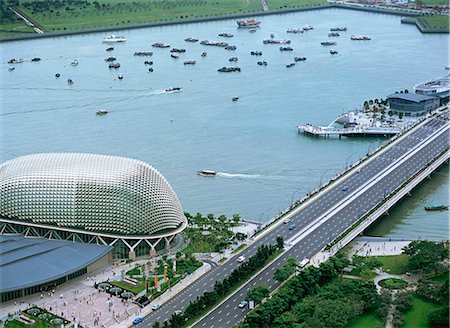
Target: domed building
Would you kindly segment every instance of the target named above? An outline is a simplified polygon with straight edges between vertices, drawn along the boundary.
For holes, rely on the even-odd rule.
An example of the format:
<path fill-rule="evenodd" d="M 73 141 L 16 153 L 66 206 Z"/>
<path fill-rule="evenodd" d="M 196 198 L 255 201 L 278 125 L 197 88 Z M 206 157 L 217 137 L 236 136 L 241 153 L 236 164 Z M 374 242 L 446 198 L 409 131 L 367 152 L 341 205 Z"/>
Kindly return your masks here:
<path fill-rule="evenodd" d="M 24 156 L 6 162 L 0 166 L 0 220 L 2 233 L 14 232 L 29 236 L 34 236 L 99 244 L 113 246 L 112 258 L 133 258 L 144 255 L 155 255 L 157 250 L 168 249 L 177 241 L 176 236 L 186 227 L 187 222 L 177 196 L 165 178 L 153 167 L 142 161 L 122 157 L 92 154 L 74 153 L 44 153 Z"/>

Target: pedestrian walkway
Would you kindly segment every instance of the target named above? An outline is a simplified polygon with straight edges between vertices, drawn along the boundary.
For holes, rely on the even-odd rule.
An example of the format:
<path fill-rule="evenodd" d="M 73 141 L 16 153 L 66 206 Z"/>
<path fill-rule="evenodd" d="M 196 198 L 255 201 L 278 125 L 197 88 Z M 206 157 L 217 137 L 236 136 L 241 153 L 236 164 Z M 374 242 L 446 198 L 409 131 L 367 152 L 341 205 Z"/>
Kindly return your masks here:
<path fill-rule="evenodd" d="M 93 284 L 105 281 L 121 280 L 122 273 L 127 271 L 138 265 L 142 265 L 150 261 L 146 259 L 137 261 L 127 264 L 112 264 L 56 287 L 51 291 L 31 295 L 3 303 L 0 312 L 0 320 L 5 321 L 9 313 L 13 314 L 27 309 L 35 305 L 75 323 L 79 324 L 86 328 L 93 327 L 127 327 L 135 317 L 147 314 L 151 311 L 151 304 L 142 309 L 130 300 L 126 301 L 95 288 Z M 153 303 L 164 303 L 211 268 L 210 264 L 205 264 L 159 297 Z"/>

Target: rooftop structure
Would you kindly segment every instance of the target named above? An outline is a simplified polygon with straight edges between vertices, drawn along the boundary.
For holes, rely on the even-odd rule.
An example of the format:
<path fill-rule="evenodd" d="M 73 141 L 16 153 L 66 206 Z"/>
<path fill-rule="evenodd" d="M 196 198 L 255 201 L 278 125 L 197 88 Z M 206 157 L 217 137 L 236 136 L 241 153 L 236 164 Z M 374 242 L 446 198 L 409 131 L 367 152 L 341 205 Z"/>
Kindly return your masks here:
<path fill-rule="evenodd" d="M 418 94 L 430 96 L 435 97 L 440 97 L 440 105 L 443 105 L 449 102 L 450 88 L 450 77 L 447 76 L 442 78 L 425 82 L 418 84 L 413 88 L 415 93 Z"/>
<path fill-rule="evenodd" d="M 108 263 L 112 247 L 110 246 L 88 244 L 57 240 L 50 240 L 43 238 L 26 238 L 20 235 L 0 235 L 0 286 L 1 302 L 54 288 L 55 286 L 88 272 L 97 265 Z"/>
<path fill-rule="evenodd" d="M 414 116 L 420 116 L 424 115 L 440 106 L 440 99 L 435 97 L 428 96 L 428 95 L 409 93 L 396 93 L 388 96 L 390 111 L 397 115 Z"/>
<path fill-rule="evenodd" d="M 144 239 L 148 245 L 139 245 L 154 251 L 158 243 L 164 238 L 167 247 L 175 235 L 186 227 L 187 222 L 177 196 L 165 178 L 153 167 L 142 161 L 121 157 L 92 154 L 70 153 L 45 153 L 24 156 L 6 162 L 0 166 L 0 222 L 44 229 L 51 229 L 68 236 L 72 233 L 82 234 L 89 237 L 80 240 L 90 239 L 94 236 L 102 238 L 102 244 L 114 244 L 115 249 L 126 247 L 132 253 Z M 121 245 L 115 245 L 115 239 L 121 239 Z M 119 256 L 115 250 L 115 257 L 126 257 L 123 253 Z M 11 232 L 20 232 L 16 226 Z M 104 238 L 111 238 L 110 242 Z M 141 255 L 146 252 L 141 250 Z"/>

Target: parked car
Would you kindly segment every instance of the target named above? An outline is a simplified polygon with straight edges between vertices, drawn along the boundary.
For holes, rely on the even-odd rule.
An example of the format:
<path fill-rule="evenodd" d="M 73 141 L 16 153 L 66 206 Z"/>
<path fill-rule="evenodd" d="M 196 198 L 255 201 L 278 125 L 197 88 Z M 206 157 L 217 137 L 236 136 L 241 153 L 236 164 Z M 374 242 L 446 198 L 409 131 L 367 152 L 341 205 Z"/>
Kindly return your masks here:
<path fill-rule="evenodd" d="M 247 306 L 248 302 L 244 300 L 240 302 L 238 306 L 239 308 L 243 308 Z"/>
<path fill-rule="evenodd" d="M 284 224 L 288 224 L 291 220 L 290 218 L 286 218 L 284 221 Z"/>
<path fill-rule="evenodd" d="M 157 303 L 152 305 L 152 310 L 156 310 L 160 308 L 161 305 Z"/>
<path fill-rule="evenodd" d="M 245 261 L 245 256 L 239 256 L 237 260 L 240 264 L 241 263 Z"/>
<path fill-rule="evenodd" d="M 296 227 L 296 225 L 294 224 L 290 224 L 289 226 L 289 230 L 294 230 Z"/>
<path fill-rule="evenodd" d="M 176 315 L 179 315 L 183 312 L 181 310 L 177 310 L 173 313 Z"/>
<path fill-rule="evenodd" d="M 138 317 L 133 320 L 133 324 L 137 324 L 141 323 L 144 319 L 145 318 L 139 317 Z"/>
<path fill-rule="evenodd" d="M 342 187 L 342 191 L 347 191 L 348 190 L 348 186 L 346 185 Z"/>

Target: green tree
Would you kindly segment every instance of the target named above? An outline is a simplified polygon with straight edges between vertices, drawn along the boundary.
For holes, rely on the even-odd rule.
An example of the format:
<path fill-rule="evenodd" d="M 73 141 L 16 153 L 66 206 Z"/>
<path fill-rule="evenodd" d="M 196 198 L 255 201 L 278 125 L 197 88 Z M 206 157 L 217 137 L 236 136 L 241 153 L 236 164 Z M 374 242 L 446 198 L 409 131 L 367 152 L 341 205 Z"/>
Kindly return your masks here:
<path fill-rule="evenodd" d="M 269 296 L 270 294 L 270 290 L 267 286 L 263 284 L 264 285 L 259 285 L 253 288 L 248 292 L 246 296 L 246 300 L 252 300 L 256 302 L 254 303 L 260 303 L 262 299 L 263 299 Z"/>
<path fill-rule="evenodd" d="M 436 273 L 441 266 L 440 262 L 448 258 L 448 248 L 446 244 L 442 243 L 427 241 L 414 241 L 404 248 L 404 253 L 410 256 L 408 267 L 409 270 L 415 272 L 428 272 L 433 271 Z"/>
<path fill-rule="evenodd" d="M 291 258 L 288 258 L 286 263 L 275 271 L 273 277 L 276 281 L 282 282 L 284 281 L 294 273 L 298 264 L 298 262 L 295 258 L 289 257 Z"/>
<path fill-rule="evenodd" d="M 284 247 L 284 240 L 282 236 L 277 236 L 276 240 L 278 249 L 282 250 Z"/>
<path fill-rule="evenodd" d="M 241 218 L 239 214 L 233 214 L 232 218 L 233 222 L 237 224 L 238 223 L 240 222 Z"/>
<path fill-rule="evenodd" d="M 160 328 L 160 323 L 157 321 L 158 322 L 154 322 L 152 326 L 152 328 Z"/>

